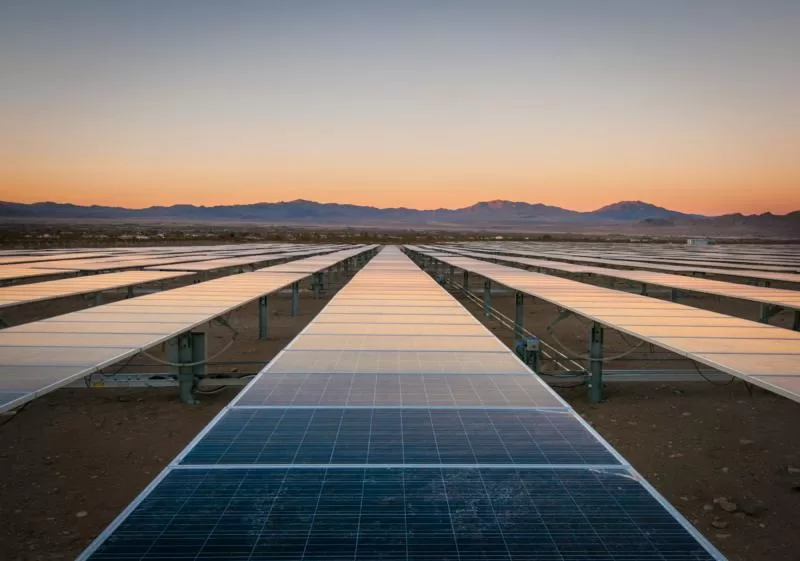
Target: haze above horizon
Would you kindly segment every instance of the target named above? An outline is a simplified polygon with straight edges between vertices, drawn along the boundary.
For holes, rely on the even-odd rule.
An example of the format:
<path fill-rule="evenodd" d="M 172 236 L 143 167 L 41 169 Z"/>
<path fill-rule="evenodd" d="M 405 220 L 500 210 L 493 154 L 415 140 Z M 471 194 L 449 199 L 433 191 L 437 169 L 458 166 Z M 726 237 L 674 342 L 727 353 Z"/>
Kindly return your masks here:
<path fill-rule="evenodd" d="M 536 202 L 585 212 L 620 200 L 639 200 L 693 214 L 788 212 L 800 209 L 800 81 L 795 58 L 800 48 L 800 2 L 678 1 L 664 3 L 565 1 L 299 1 L 58 1 L 16 0 L 0 5 L 0 200 L 30 202 L 47 200 L 139 208 L 180 203 L 203 205 L 249 204 L 257 201 L 303 199 L 384 207 L 457 208 L 492 199 Z"/>

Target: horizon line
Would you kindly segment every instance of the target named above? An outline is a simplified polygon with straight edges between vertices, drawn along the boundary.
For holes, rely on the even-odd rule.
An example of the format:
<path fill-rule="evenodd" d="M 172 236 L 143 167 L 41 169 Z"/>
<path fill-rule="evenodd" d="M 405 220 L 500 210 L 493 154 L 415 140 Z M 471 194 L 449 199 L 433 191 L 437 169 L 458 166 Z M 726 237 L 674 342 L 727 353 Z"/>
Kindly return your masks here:
<path fill-rule="evenodd" d="M 800 211 L 799 209 L 780 214 L 769 211 L 758 213 L 746 214 L 740 211 L 718 214 L 706 214 L 690 211 L 676 210 L 640 200 L 621 200 L 603 205 L 593 210 L 585 211 L 580 211 L 565 207 L 537 202 L 531 202 L 519 200 L 501 199 L 482 200 L 463 207 L 451 207 L 421 208 L 405 206 L 378 206 L 360 203 L 331 201 L 319 201 L 310 199 L 296 198 L 298 199 L 268 201 L 264 200 L 249 202 L 236 202 L 224 204 L 196 204 L 188 202 L 177 202 L 170 204 L 153 204 L 145 206 L 126 206 L 94 203 L 88 204 L 83 204 L 64 201 L 46 200 L 31 202 L 0 200 L 0 204 L 4 203 L 26 205 L 55 204 L 82 207 L 100 207 L 117 208 L 127 210 L 146 210 L 152 208 L 167 208 L 175 206 L 192 206 L 204 208 L 259 205 L 264 204 L 287 204 L 297 202 L 306 202 L 324 205 L 334 204 L 338 205 L 374 208 L 380 210 L 403 209 L 423 212 L 427 211 L 448 210 L 453 211 L 467 209 L 483 203 L 518 203 L 530 205 L 540 205 L 545 207 L 554 208 L 585 214 L 589 214 L 607 207 L 627 203 L 644 204 L 684 214 L 712 217 L 716 217 L 734 214 L 741 214 L 747 216 L 756 216 L 766 214 L 770 214 L 774 216 L 784 216 Z"/>

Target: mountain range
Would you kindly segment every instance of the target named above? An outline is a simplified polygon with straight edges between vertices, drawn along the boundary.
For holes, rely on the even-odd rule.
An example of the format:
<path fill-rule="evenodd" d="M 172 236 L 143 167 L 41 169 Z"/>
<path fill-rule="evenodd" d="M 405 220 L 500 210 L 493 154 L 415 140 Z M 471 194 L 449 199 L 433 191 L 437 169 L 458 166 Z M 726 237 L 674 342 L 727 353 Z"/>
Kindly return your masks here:
<path fill-rule="evenodd" d="M 521 229 L 562 226 L 571 227 L 598 225 L 612 226 L 637 225 L 656 227 L 685 226 L 702 226 L 726 228 L 743 227 L 782 233 L 800 234 L 800 210 L 782 216 L 769 213 L 756 215 L 729 214 L 715 217 L 678 212 L 640 201 L 623 201 L 588 212 L 582 212 L 542 204 L 499 200 L 480 202 L 465 208 L 425 210 L 406 208 L 381 208 L 348 204 L 322 203 L 299 199 L 294 201 L 237 205 L 203 206 L 184 204 L 133 209 L 109 206 L 82 206 L 55 202 L 25 203 L 0 202 L 0 218 L 17 219 L 98 219 L 251 222 L 292 225 L 337 226 L 376 226 L 399 227 Z"/>

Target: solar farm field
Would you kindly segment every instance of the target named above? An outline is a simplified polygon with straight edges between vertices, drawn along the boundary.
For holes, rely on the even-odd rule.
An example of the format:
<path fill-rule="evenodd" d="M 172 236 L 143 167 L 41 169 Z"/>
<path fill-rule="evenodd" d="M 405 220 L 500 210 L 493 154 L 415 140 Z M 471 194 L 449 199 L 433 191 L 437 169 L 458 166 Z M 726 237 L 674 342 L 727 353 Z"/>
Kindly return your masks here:
<path fill-rule="evenodd" d="M 795 246 L 708 246 L 474 242 L 417 246 L 222 246 L 94 251 L 87 257 L 58 254 L 49 266 L 62 276 L 10 276 L 0 335 L 0 394 L 6 409 L 0 421 L 0 528 L 0 558 L 7 559 L 592 559 L 793 560 L 800 549 L 800 525 L 795 516 L 800 478 L 799 298 L 800 253 Z M 3 256 L 6 267 L 45 268 L 50 262 L 34 254 Z M 163 271 L 155 277 L 114 277 L 137 271 Z"/>

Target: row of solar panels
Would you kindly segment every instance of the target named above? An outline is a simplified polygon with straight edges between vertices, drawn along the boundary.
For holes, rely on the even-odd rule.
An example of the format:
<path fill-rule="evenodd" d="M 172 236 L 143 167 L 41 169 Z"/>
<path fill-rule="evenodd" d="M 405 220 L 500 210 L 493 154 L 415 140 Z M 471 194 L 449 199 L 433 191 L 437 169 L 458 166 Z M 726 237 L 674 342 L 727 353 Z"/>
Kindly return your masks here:
<path fill-rule="evenodd" d="M 706 265 L 713 267 L 740 268 L 758 268 L 771 271 L 800 272 L 800 253 L 795 246 L 776 251 L 773 246 L 757 246 L 745 245 L 740 247 L 731 245 L 708 248 L 689 246 L 679 246 L 660 244 L 618 244 L 568 243 L 550 242 L 546 243 L 526 242 L 480 243 L 467 242 L 462 245 L 486 249 L 520 249 L 547 254 L 555 254 L 564 253 L 577 256 L 602 257 L 613 259 L 623 259 L 646 260 L 673 264 Z"/>
<path fill-rule="evenodd" d="M 11 409 L 75 380 L 139 353 L 261 297 L 289 286 L 310 275 L 326 269 L 342 261 L 372 250 L 375 246 L 360 246 L 349 249 L 282 264 L 252 272 L 235 275 L 90 308 L 0 330 L 0 411 Z"/>
<path fill-rule="evenodd" d="M 584 254 L 579 251 L 560 251 L 549 246 L 532 247 L 528 244 L 458 244 L 453 247 L 481 251 L 490 251 L 500 254 L 551 260 L 558 262 L 580 263 L 620 268 L 630 268 L 673 273 L 720 276 L 741 281 L 750 281 L 800 283 L 800 274 L 790 272 L 770 271 L 760 266 L 730 267 L 727 263 L 695 262 L 691 264 L 675 264 L 655 262 L 651 257 L 642 255 L 638 257 L 618 258 L 610 257 L 608 253 Z"/>
<path fill-rule="evenodd" d="M 337 294 L 316 319 L 240 393 L 79 558 L 84 561 L 130 559 L 325 560 L 490 559 L 562 560 L 571 559 L 701 561 L 723 557 L 575 413 L 449 295 L 396 248 L 385 248 Z"/>
<path fill-rule="evenodd" d="M 535 297 L 611 328 L 780 394 L 800 402 L 800 333 L 793 331 L 680 304 L 628 293 L 461 256 L 409 246 L 416 254 L 426 256 L 451 266 L 477 274 L 498 284 Z"/>
<path fill-rule="evenodd" d="M 480 259 L 486 259 L 563 273 L 581 275 L 591 275 L 636 282 L 643 286 L 658 286 L 678 290 L 695 292 L 754 302 L 771 306 L 775 306 L 791 310 L 800 311 L 800 292 L 793 290 L 738 284 L 704 278 L 645 271 L 615 269 L 593 266 L 564 263 L 542 259 L 508 256 L 482 251 L 471 251 L 445 246 L 434 246 L 432 249 Z"/>
<path fill-rule="evenodd" d="M 135 269 L 189 271 L 197 272 L 260 264 L 289 257 L 297 257 L 328 252 L 344 248 L 340 245 L 246 244 L 233 249 L 219 249 L 215 246 L 163 248 L 169 250 L 155 253 L 147 252 L 128 252 L 124 254 L 78 253 L 54 256 L 44 256 L 5 258 L 6 264 L 0 264 L 0 281 L 7 282 L 32 279 L 56 275 L 60 276 Z"/>

